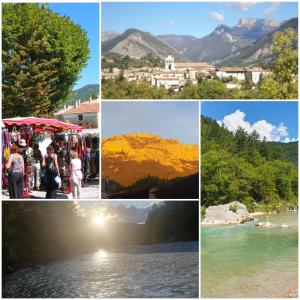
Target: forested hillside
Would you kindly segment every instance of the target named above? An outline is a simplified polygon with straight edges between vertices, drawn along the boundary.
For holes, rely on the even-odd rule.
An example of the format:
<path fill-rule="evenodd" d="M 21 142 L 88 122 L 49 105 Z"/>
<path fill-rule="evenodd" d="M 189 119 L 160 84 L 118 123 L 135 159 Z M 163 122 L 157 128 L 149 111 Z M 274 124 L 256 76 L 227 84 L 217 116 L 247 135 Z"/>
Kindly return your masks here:
<path fill-rule="evenodd" d="M 201 153 L 202 175 L 201 180 L 202 188 L 201 192 L 202 198 L 202 205 L 206 207 L 213 205 L 228 203 L 235 200 L 244 203 L 250 211 L 257 210 L 276 210 L 280 211 L 288 208 L 297 206 L 298 177 L 297 166 L 297 142 L 285 144 L 268 142 L 265 140 L 261 141 L 257 132 L 248 134 L 241 127 L 234 135 L 225 128 L 219 126 L 217 122 L 209 118 L 203 116 L 201 123 Z"/>

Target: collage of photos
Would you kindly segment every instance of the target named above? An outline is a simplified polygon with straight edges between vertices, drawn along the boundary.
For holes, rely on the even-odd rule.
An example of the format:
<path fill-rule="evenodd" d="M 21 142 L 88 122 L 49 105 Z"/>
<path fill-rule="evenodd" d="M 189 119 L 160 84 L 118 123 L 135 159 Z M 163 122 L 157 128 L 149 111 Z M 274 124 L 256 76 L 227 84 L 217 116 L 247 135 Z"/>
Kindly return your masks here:
<path fill-rule="evenodd" d="M 2 66 L 1 103 L 1 203 L 2 269 L 1 298 L 118 298 L 245 299 L 298 298 L 299 269 L 298 264 L 298 127 L 298 2 L 181 2 L 77 1 L 17 2 L 1 0 Z"/>

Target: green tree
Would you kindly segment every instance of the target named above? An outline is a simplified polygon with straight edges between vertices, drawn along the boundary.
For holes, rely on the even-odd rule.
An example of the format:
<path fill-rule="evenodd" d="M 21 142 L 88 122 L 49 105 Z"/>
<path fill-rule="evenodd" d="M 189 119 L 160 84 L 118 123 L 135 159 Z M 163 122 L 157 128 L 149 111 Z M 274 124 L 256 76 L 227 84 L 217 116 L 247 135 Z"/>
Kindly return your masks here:
<path fill-rule="evenodd" d="M 3 117 L 28 116 L 41 116 L 45 117 L 53 115 L 54 111 L 61 107 L 70 94 L 75 83 L 78 79 L 80 71 L 84 68 L 89 57 L 88 39 L 85 31 L 68 17 L 63 17 L 52 11 L 45 5 L 29 3 L 3 4 L 2 25 L 2 64 Z"/>
<path fill-rule="evenodd" d="M 298 72 L 298 52 L 296 40 L 297 40 L 297 33 L 289 27 L 286 31 L 275 33 L 274 40 L 272 46 L 275 58 L 274 61 L 274 69 L 272 75 L 264 77 L 261 81 L 259 88 L 259 95 L 258 97 L 266 99 L 294 99 L 298 98 L 298 84 L 296 79 Z"/>
<path fill-rule="evenodd" d="M 225 84 L 218 80 L 205 80 L 207 81 L 202 81 L 198 86 L 198 93 L 199 99 L 225 99 L 227 98 L 228 90 Z"/>

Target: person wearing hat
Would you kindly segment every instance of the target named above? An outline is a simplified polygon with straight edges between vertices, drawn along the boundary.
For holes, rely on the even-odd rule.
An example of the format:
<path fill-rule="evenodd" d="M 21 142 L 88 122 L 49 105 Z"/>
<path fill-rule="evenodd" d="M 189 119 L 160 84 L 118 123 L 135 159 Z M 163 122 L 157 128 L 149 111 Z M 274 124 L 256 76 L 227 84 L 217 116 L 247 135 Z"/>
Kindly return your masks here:
<path fill-rule="evenodd" d="M 9 193 L 10 199 L 22 199 L 23 197 L 23 182 L 25 173 L 24 162 L 23 156 L 18 153 L 19 149 L 17 145 L 13 143 L 11 151 L 12 153 L 9 158 L 7 163 L 6 164 L 6 168 L 10 170 L 9 181 Z"/>

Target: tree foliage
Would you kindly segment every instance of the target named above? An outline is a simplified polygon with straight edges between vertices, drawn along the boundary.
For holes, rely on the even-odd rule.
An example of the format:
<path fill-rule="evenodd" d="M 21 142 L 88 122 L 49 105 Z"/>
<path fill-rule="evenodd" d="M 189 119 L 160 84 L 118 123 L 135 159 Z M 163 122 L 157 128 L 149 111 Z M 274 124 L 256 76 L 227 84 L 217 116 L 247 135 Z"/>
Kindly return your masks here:
<path fill-rule="evenodd" d="M 116 54 L 112 54 L 109 56 L 105 56 L 107 57 L 102 58 L 101 63 L 102 69 L 108 69 L 117 68 L 123 70 L 133 68 L 139 68 L 148 67 L 153 68 L 158 67 L 162 68 L 164 65 L 164 60 L 158 57 L 154 57 L 153 55 L 149 54 L 148 55 L 138 59 L 132 58 L 131 59 L 128 55 L 124 56 L 125 57 Z"/>
<path fill-rule="evenodd" d="M 201 180 L 201 201 L 203 206 L 215 205 L 228 203 L 232 201 L 239 201 L 245 204 L 250 211 L 254 209 L 275 210 L 283 210 L 289 207 L 297 207 L 298 191 L 297 184 L 298 180 L 297 165 L 295 158 L 298 148 L 289 146 L 286 151 L 282 151 L 283 147 L 280 143 L 270 143 L 265 140 L 260 140 L 257 131 L 249 134 L 240 128 L 234 135 L 216 122 L 206 117 L 202 117 L 201 126 L 201 154 L 202 167 Z M 289 144 L 298 144 L 296 142 Z M 291 150 L 296 153 L 290 153 Z"/>
<path fill-rule="evenodd" d="M 110 80 L 102 80 L 102 98 L 105 99 L 163 99 L 168 98 L 169 93 L 167 89 L 161 88 L 157 88 L 151 85 L 147 82 L 142 82 L 138 83 L 134 82 L 130 82 L 122 78 L 119 78 L 115 80 L 108 79 Z"/>
<path fill-rule="evenodd" d="M 171 242 L 177 241 L 198 240 L 199 232 L 198 230 L 199 226 L 198 219 L 199 221 L 199 214 L 198 201 L 165 201 L 163 205 L 155 205 L 152 209 L 148 216 L 146 224 L 150 229 L 151 238 L 154 243 Z"/>
<path fill-rule="evenodd" d="M 85 67 L 89 54 L 87 33 L 78 25 L 74 24 L 70 17 L 63 17 L 53 12 L 45 5 L 29 3 L 8 3 L 3 5 L 2 20 L 2 67 L 3 117 L 30 116 L 51 116 L 56 109 L 60 108 L 70 94 L 75 82 L 78 80 L 80 71 Z"/>
<path fill-rule="evenodd" d="M 298 52 L 296 40 L 297 40 L 297 33 L 293 30 L 291 28 L 287 28 L 285 31 L 276 33 L 274 39 L 272 47 L 275 56 L 273 74 L 263 79 L 259 86 L 259 95 L 264 99 L 298 99 L 298 85 L 297 81 L 298 69 Z"/>

